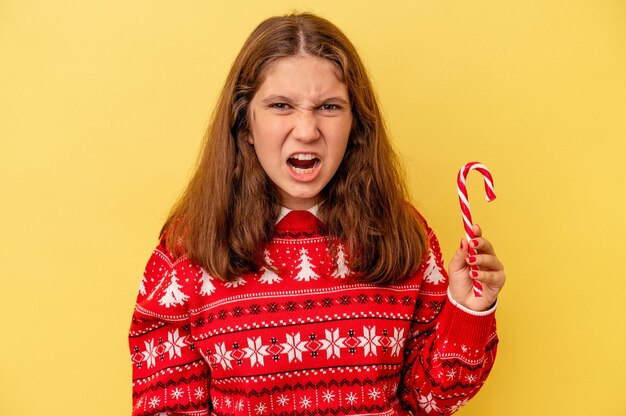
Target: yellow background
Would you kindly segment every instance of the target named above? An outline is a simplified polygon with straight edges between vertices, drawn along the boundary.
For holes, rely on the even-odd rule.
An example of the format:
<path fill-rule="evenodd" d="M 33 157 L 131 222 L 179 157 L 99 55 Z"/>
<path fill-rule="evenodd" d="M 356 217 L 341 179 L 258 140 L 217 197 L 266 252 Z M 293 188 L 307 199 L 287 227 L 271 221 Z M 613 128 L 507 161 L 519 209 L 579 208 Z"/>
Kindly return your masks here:
<path fill-rule="evenodd" d="M 34 1 L 3 0 L 0 4 L 0 256 L 0 415 L 124 415 L 130 412 L 130 371 L 126 335 L 141 274 L 166 214 L 188 180 L 210 112 L 231 63 L 247 35 L 263 18 L 297 9 L 316 12 L 338 24 L 356 44 L 373 78 L 392 136 L 403 159 L 414 200 L 437 231 L 448 258 L 463 234 L 454 181 L 461 164 L 476 159 L 486 164 L 494 175 L 498 200 L 485 205 L 480 175 L 472 172 L 469 187 L 475 221 L 482 224 L 506 266 L 508 281 L 502 294 L 498 314 L 501 343 L 497 363 L 485 387 L 460 415 L 626 415 L 626 303 L 625 242 L 626 140 L 626 2 L 589 0 L 365 1 Z"/>

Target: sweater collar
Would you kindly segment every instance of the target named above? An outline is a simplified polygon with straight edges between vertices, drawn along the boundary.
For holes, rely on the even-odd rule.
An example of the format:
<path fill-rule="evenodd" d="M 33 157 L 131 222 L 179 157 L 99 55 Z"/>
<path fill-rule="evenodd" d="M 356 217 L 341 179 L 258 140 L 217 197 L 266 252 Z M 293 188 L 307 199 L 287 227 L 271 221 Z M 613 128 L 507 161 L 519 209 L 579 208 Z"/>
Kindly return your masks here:
<path fill-rule="evenodd" d="M 278 234 L 286 233 L 293 236 L 293 232 L 304 232 L 309 237 L 319 232 L 324 226 L 322 221 L 316 216 L 319 207 L 315 206 L 307 210 L 291 210 L 286 208 L 282 208 L 277 222 L 275 227 Z"/>
<path fill-rule="evenodd" d="M 281 207 L 281 208 L 276 224 L 280 222 L 287 214 L 294 211 L 290 209 L 285 207 Z M 318 211 L 319 204 L 316 204 L 316 205 L 306 210 L 312 214 L 319 220 Z"/>

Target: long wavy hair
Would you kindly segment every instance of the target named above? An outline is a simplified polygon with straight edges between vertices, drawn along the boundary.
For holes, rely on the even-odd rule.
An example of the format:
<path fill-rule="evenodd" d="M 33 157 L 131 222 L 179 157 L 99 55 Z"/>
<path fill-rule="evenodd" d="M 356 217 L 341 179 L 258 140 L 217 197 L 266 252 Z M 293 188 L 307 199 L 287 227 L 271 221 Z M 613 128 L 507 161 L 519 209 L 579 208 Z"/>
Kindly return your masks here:
<path fill-rule="evenodd" d="M 265 68 L 281 58 L 305 54 L 330 60 L 337 67 L 340 78 L 348 88 L 353 119 L 353 124 L 344 158 L 337 172 L 322 192 L 323 200 L 317 213 L 325 223 L 325 231 L 333 254 L 335 241 L 344 241 L 350 253 L 350 266 L 364 282 L 383 284 L 397 282 L 418 270 L 427 245 L 427 237 L 421 218 L 407 201 L 407 191 L 370 81 L 363 64 L 351 42 L 334 24 L 316 15 L 301 13 L 266 19 L 252 33 L 244 44 L 229 73 L 208 127 L 195 173 L 184 193 L 172 210 L 161 232 L 166 237 L 168 249 L 176 256 L 185 255 L 212 275 L 225 280 L 231 280 L 243 274 L 257 271 L 264 265 L 263 248 L 272 238 L 280 207 L 279 194 L 257 159 L 254 149 L 247 141 L 250 126 L 248 109 L 253 96 L 263 82 Z"/>

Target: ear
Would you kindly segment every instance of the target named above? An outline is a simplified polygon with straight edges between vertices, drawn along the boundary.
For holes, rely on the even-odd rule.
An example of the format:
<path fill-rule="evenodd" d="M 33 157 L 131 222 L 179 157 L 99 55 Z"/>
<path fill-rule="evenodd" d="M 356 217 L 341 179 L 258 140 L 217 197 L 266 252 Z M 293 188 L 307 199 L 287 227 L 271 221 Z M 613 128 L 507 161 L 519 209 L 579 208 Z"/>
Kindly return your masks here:
<path fill-rule="evenodd" d="M 247 136 L 247 141 L 250 145 L 254 145 L 254 139 L 251 133 L 248 133 Z"/>

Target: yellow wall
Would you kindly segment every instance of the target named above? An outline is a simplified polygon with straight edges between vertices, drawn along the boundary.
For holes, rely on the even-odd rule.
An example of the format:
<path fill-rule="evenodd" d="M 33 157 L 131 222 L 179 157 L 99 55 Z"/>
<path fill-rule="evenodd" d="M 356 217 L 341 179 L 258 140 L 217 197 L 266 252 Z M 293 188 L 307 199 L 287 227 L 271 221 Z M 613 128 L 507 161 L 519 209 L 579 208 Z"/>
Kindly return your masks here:
<path fill-rule="evenodd" d="M 626 415 L 626 300 L 624 193 L 626 186 L 626 3 L 622 0 L 434 1 L 430 0 L 377 2 L 324 0 L 224 2 L 196 1 L 83 1 L 3 0 L 0 4 L 0 248 L 0 415 L 119 415 L 130 414 L 130 367 L 125 337 L 141 273 L 168 210 L 189 177 L 208 116 L 229 66 L 246 36 L 262 18 L 296 9 L 317 12 L 338 24 L 357 45 L 371 73 L 397 147 L 403 157 L 415 202 L 436 229 L 448 256 L 463 234 L 454 183 L 456 171 L 465 162 L 476 159 L 491 167 L 499 199 L 488 205 L 483 202 L 479 173 L 471 174 L 470 189 L 475 220 L 482 224 L 506 265 L 508 279 L 498 311 L 501 343 L 497 364 L 484 389 L 459 415 Z"/>

